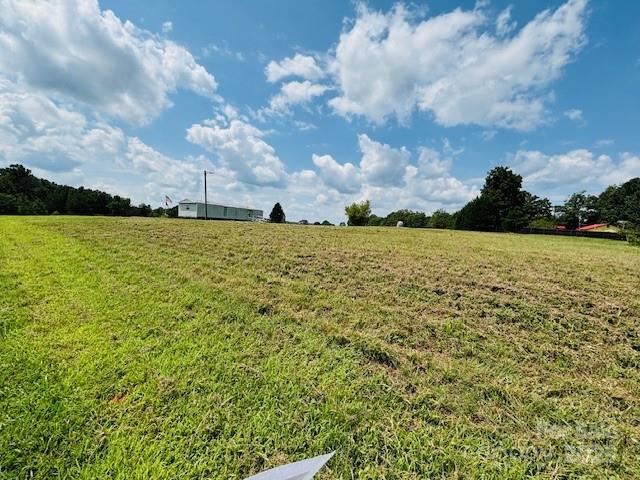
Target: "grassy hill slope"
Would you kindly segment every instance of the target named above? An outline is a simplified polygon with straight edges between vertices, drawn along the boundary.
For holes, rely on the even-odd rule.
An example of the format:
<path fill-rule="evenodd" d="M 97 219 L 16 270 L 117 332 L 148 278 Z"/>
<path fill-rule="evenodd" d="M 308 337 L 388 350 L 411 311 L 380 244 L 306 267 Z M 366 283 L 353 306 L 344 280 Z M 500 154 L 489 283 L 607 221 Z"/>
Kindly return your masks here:
<path fill-rule="evenodd" d="M 240 478 L 267 468 L 334 450 L 338 453 L 319 478 L 563 478 L 567 476 L 638 478 L 640 472 L 640 251 L 620 241 L 429 230 L 324 227 L 125 218 L 0 217 L 0 478 Z"/>

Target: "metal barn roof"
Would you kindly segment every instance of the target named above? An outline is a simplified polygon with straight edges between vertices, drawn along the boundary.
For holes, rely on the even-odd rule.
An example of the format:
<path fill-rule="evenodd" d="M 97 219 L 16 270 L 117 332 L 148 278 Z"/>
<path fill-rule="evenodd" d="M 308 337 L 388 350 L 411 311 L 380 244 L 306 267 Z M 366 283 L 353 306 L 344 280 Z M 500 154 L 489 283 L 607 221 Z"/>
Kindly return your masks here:
<path fill-rule="evenodd" d="M 223 204 L 207 202 L 207 205 L 212 206 L 232 208 L 237 208 L 247 210 L 258 210 L 262 211 L 261 209 L 253 207 L 239 206 L 237 205 Z M 205 203 L 201 201 L 195 201 L 188 199 L 184 199 L 179 202 L 179 204 L 195 204 L 204 205 Z"/>

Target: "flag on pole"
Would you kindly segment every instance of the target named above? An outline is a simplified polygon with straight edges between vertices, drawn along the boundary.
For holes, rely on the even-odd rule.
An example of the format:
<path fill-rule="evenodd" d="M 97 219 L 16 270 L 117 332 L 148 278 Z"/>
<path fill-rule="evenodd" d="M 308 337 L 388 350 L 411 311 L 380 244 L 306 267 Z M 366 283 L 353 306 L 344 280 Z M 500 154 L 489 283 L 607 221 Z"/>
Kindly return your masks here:
<path fill-rule="evenodd" d="M 327 461 L 333 456 L 334 452 L 331 453 L 274 468 L 269 470 L 247 478 L 244 480 L 311 480 Z"/>
<path fill-rule="evenodd" d="M 172 200 L 169 196 L 165 195 L 165 206 L 168 207 L 170 203 L 171 204 L 172 204 Z"/>

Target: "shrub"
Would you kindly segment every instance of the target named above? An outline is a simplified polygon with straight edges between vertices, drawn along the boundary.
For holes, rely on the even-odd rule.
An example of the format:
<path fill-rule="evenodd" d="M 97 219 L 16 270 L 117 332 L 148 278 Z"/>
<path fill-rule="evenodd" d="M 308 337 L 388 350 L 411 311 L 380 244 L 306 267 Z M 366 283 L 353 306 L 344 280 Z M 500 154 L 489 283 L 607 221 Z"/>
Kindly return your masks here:
<path fill-rule="evenodd" d="M 640 246 L 640 231 L 629 230 L 629 231 L 624 232 L 624 233 L 629 244 L 635 246 Z"/>
<path fill-rule="evenodd" d="M 554 229 L 555 227 L 555 223 L 553 219 L 545 218 L 536 218 L 529 223 L 529 227 L 535 228 L 550 229 Z"/>

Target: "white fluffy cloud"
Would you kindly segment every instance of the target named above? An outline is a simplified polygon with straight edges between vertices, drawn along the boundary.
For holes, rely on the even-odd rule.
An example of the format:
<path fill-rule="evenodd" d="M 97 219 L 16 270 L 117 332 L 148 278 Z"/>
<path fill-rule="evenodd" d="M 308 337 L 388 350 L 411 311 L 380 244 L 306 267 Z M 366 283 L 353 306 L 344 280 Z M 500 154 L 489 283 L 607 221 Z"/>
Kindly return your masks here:
<path fill-rule="evenodd" d="M 388 186 L 399 185 L 402 181 L 411 156 L 410 152 L 404 146 L 399 149 L 395 149 L 386 144 L 384 144 L 371 140 L 366 134 L 360 134 L 358 138 L 359 147 L 362 153 L 362 157 L 360 163 L 360 168 L 365 181 L 369 184 L 375 186 Z"/>
<path fill-rule="evenodd" d="M 583 114 L 582 110 L 578 109 L 570 109 L 563 112 L 564 116 L 565 116 L 571 120 L 576 121 L 582 121 L 583 119 Z"/>
<path fill-rule="evenodd" d="M 431 113 L 439 124 L 446 126 L 473 124 L 522 130 L 529 130 L 545 121 L 545 103 L 549 97 L 548 89 L 586 42 L 584 33 L 587 0 L 570 0 L 554 11 L 545 10 L 518 31 L 510 35 L 515 26 L 510 20 L 510 10 L 503 12 L 497 19 L 497 37 L 486 30 L 487 18 L 482 8 L 466 11 L 460 9 L 422 20 L 404 6 L 396 5 L 388 14 L 374 11 L 360 4 L 356 19 L 342 33 L 329 64 L 329 68 L 341 93 L 329 102 L 337 113 L 346 116 L 361 115 L 379 124 L 393 114 L 401 122 L 407 122 L 414 108 Z"/>
<path fill-rule="evenodd" d="M 472 183 L 464 182 L 456 178 L 451 174 L 450 170 L 456 157 L 463 153 L 464 149 L 453 147 L 447 138 L 443 138 L 442 151 L 425 147 L 420 147 L 417 165 L 408 165 L 405 177 L 405 185 L 411 196 L 429 202 L 440 202 L 440 206 L 452 206 L 459 207 L 479 194 L 478 188 Z"/>
<path fill-rule="evenodd" d="M 578 149 L 562 154 L 548 155 L 538 151 L 521 150 L 516 153 L 511 164 L 516 171 L 523 175 L 526 184 L 550 188 L 582 188 L 594 183 L 603 186 L 615 183 L 621 183 L 635 177 L 640 176 L 640 157 L 627 153 L 620 155 L 619 161 L 615 161 L 608 155 L 597 155 L 586 149 Z"/>
<path fill-rule="evenodd" d="M 421 201 L 438 202 L 440 206 L 454 207 L 459 208 L 479 194 L 479 190 L 475 185 L 466 183 L 448 174 L 438 177 L 433 177 L 422 175 L 419 169 L 411 169 L 406 182 L 408 191 L 412 198 L 419 199 L 417 203 Z"/>
<path fill-rule="evenodd" d="M 203 157 L 185 159 L 181 161 L 168 157 L 142 142 L 138 137 L 128 138 L 125 155 L 126 161 L 125 166 L 130 165 L 136 173 L 143 173 L 147 181 L 143 186 L 149 197 L 155 193 L 156 197 L 162 194 L 183 195 L 187 193 L 195 193 L 199 188 L 203 167 L 209 167 L 209 161 Z"/>
<path fill-rule="evenodd" d="M 288 113 L 290 106 L 308 103 L 316 97 L 323 95 L 327 91 L 328 87 L 305 80 L 302 82 L 294 81 L 283 84 L 279 93 L 271 98 L 268 111 L 278 113 Z"/>
<path fill-rule="evenodd" d="M 31 92 L 0 78 L 0 164 L 21 163 L 34 170 L 37 175 L 60 182 L 107 190 L 111 193 L 129 196 L 134 200 L 158 204 L 166 194 L 173 196 L 196 191 L 203 165 L 209 165 L 205 158 L 176 160 L 162 155 L 135 137 L 129 138 L 121 129 L 93 119 L 56 103 L 40 92 Z"/>
<path fill-rule="evenodd" d="M 137 27 L 129 21 L 122 21 L 110 10 L 101 10 L 96 0 L 54 0 L 43 2 L 0 0 L 0 73 L 43 91 L 61 95 L 70 100 L 83 103 L 99 110 L 134 123 L 146 123 L 171 104 L 169 94 L 179 88 L 185 88 L 205 96 L 212 96 L 217 86 L 214 77 L 201 66 L 185 48 Z"/>
<path fill-rule="evenodd" d="M 361 186 L 361 176 L 358 168 L 351 163 L 340 164 L 330 155 L 318 155 L 314 154 L 312 158 L 314 164 L 318 169 L 319 176 L 325 184 L 341 193 L 355 193 L 359 191 Z"/>
<path fill-rule="evenodd" d="M 442 158 L 440 152 L 431 148 L 421 147 L 419 151 L 418 167 L 420 172 L 426 177 L 441 177 L 447 174 L 451 168 L 452 162 L 452 158 Z"/>
<path fill-rule="evenodd" d="M 148 122 L 170 104 L 169 95 L 178 88 L 185 88 L 210 98 L 216 89 L 215 79 L 184 48 L 159 36 L 138 28 L 129 21 L 121 21 L 112 11 L 102 11 L 95 0 L 54 0 L 43 2 L 0 0 L 0 164 L 22 163 L 39 175 L 61 183 L 98 188 L 129 197 L 135 202 L 160 203 L 166 194 L 177 196 L 185 192 L 199 191 L 200 171 L 211 163 L 205 157 L 176 159 L 161 154 L 135 137 L 129 137 L 121 128 L 108 123 L 103 112 L 136 124 Z M 170 26 L 162 25 L 165 34 Z"/>
<path fill-rule="evenodd" d="M 360 190 L 363 185 L 374 187 L 389 187 L 402 185 L 412 155 L 405 147 L 394 148 L 389 145 L 372 140 L 365 134 L 360 134 L 358 138 L 358 144 L 362 155 L 358 166 L 351 163 L 340 164 L 331 155 L 313 155 L 313 162 L 319 170 L 319 176 L 325 184 L 341 193 L 354 193 Z"/>
<path fill-rule="evenodd" d="M 632 178 L 640 177 L 640 156 L 627 152 L 620 154 L 620 158 L 615 168 L 605 174 L 602 178 L 606 184 L 614 184 L 622 183 Z"/>
<path fill-rule="evenodd" d="M 511 17 L 511 13 L 514 6 L 510 5 L 501 12 L 498 16 L 496 20 L 496 31 L 497 35 L 501 37 L 506 35 L 513 31 L 517 26 L 517 22 L 513 21 Z"/>
<path fill-rule="evenodd" d="M 111 157 L 118 152 L 125 137 L 121 130 L 101 122 L 90 122 L 84 115 L 57 104 L 43 94 L 30 92 L 20 88 L 8 81 L 0 79 L 0 157 L 7 163 L 28 161 L 32 165 L 42 170 L 62 172 L 72 170 L 91 158 L 101 158 Z"/>
<path fill-rule="evenodd" d="M 340 164 L 330 155 L 313 155 L 313 162 L 318 169 L 318 177 L 326 186 L 341 194 L 356 194 L 356 198 L 370 198 L 380 208 L 420 208 L 430 211 L 440 208 L 457 208 L 478 194 L 478 189 L 457 179 L 450 174 L 452 157 L 443 155 L 435 149 L 421 148 L 417 164 L 411 164 L 411 154 L 405 147 L 395 148 L 373 140 L 363 134 L 358 137 L 362 158 L 357 166 L 351 163 Z M 460 152 L 452 150 L 449 143 L 445 141 L 444 148 L 455 155 Z"/>
<path fill-rule="evenodd" d="M 284 165 L 277 155 L 274 148 L 264 140 L 264 132 L 240 118 L 232 118 L 227 120 L 218 118 L 217 120 L 210 120 L 202 124 L 194 124 L 187 131 L 187 140 L 204 148 L 208 151 L 216 154 L 222 166 L 227 169 L 239 181 L 260 186 L 283 186 L 286 182 L 286 173 Z"/>
<path fill-rule="evenodd" d="M 310 80 L 316 80 L 320 78 L 325 74 L 317 63 L 314 57 L 297 53 L 294 57 L 288 57 L 279 62 L 271 61 L 266 67 L 265 72 L 268 82 L 274 83 L 279 81 L 284 78 L 291 76 L 295 76 Z"/>
<path fill-rule="evenodd" d="M 144 172 L 155 172 L 157 173 L 165 171 L 173 163 L 164 155 L 145 144 L 141 140 L 136 137 L 128 139 L 126 158 L 136 170 Z"/>

